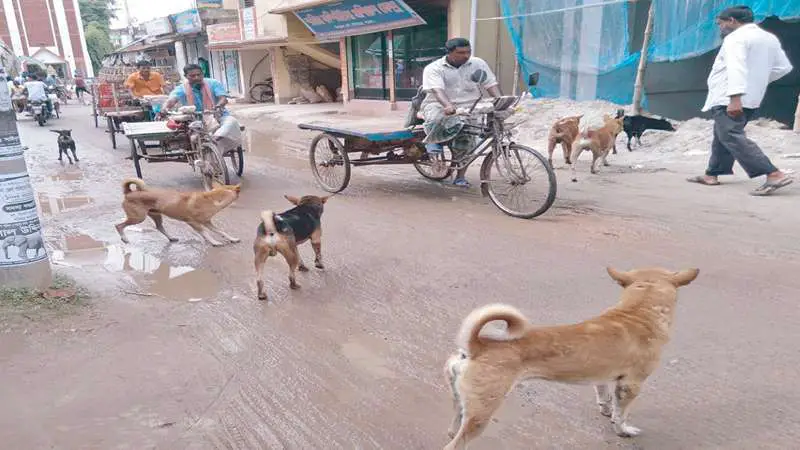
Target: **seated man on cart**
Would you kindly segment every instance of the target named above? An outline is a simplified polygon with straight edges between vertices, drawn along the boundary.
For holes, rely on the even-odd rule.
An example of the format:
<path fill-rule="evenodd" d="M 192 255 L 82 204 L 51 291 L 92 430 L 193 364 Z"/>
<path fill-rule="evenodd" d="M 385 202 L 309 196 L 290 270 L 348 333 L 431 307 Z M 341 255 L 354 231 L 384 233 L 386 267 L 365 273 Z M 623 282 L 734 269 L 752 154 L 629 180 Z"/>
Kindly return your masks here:
<path fill-rule="evenodd" d="M 495 76 L 485 61 L 471 55 L 471 46 L 469 40 L 462 38 L 452 38 L 445 43 L 447 55 L 430 63 L 423 71 L 423 88 L 427 95 L 421 106 L 421 111 L 424 118 L 424 128 L 427 136 L 425 140 L 427 153 L 432 156 L 437 156 L 443 153 L 442 143 L 452 139 L 449 144 L 454 160 L 458 160 L 464 153 L 472 150 L 474 144 L 472 136 L 461 135 L 454 138 L 447 132 L 461 119 L 454 117 L 458 108 L 469 108 L 481 97 L 480 88 L 485 88 L 492 97 L 498 97 L 502 95 Z M 470 187 L 465 176 L 467 168 L 458 170 L 453 184 L 462 187 Z M 479 88 L 470 78 L 476 70 L 484 70 L 488 75 Z"/>
<path fill-rule="evenodd" d="M 183 70 L 186 80 L 174 88 L 159 114 L 159 118 L 178 104 L 185 106 L 194 105 L 197 112 L 210 111 L 216 111 L 220 113 L 219 127 L 213 134 L 222 141 L 224 148 L 221 149 L 223 153 L 236 148 L 241 144 L 241 133 L 240 126 L 237 120 L 231 116 L 225 108 L 228 102 L 228 93 L 222 84 L 215 79 L 205 78 L 201 67 L 196 64 L 188 64 Z"/>
<path fill-rule="evenodd" d="M 142 60 L 136 63 L 137 71 L 130 74 L 126 80 L 124 85 L 129 91 L 133 98 L 141 98 L 147 95 L 163 95 L 165 83 L 163 76 L 158 72 L 151 70 L 151 63 L 147 61 Z"/>

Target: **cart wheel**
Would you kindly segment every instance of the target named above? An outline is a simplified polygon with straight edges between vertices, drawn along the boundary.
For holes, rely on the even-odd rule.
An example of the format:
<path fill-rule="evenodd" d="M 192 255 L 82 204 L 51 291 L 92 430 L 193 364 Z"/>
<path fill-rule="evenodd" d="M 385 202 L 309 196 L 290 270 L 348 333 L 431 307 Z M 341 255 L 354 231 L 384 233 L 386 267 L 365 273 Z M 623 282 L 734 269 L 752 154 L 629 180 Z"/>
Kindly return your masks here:
<path fill-rule="evenodd" d="M 338 193 L 345 189 L 349 184 L 351 173 L 351 165 L 348 155 L 340 141 L 334 136 L 326 133 L 322 133 L 314 138 L 311 144 L 309 158 L 313 174 L 318 182 L 325 191 L 332 193 Z"/>
<path fill-rule="evenodd" d="M 426 153 L 423 159 L 414 162 L 414 166 L 419 173 L 426 178 L 435 181 L 441 181 L 450 177 L 453 171 L 451 167 L 449 167 L 449 162 L 453 160 L 449 149 L 445 149 L 445 152 L 439 157 L 431 157 Z"/>
<path fill-rule="evenodd" d="M 108 132 L 109 132 L 112 145 L 112 148 L 115 149 L 117 148 L 116 137 L 116 131 L 114 120 L 112 117 L 108 117 L 107 121 L 108 125 Z"/>
<path fill-rule="evenodd" d="M 517 144 L 511 144 L 508 149 L 507 156 L 501 156 L 496 160 L 494 154 L 487 155 L 481 167 L 481 189 L 501 211 L 513 217 L 529 219 L 536 217 L 546 212 L 553 204 L 556 196 L 557 186 L 556 175 L 551 166 L 541 154 L 531 148 Z"/>
<path fill-rule="evenodd" d="M 134 167 L 136 172 L 137 178 L 142 179 L 142 173 L 140 161 L 141 158 L 137 150 L 137 144 L 134 139 L 130 139 L 131 149 L 131 158 L 134 164 Z"/>
<path fill-rule="evenodd" d="M 205 164 L 201 169 L 201 173 L 203 177 L 203 185 L 206 191 L 211 191 L 215 180 L 218 183 L 226 185 L 230 184 L 230 178 L 227 166 L 216 145 L 210 142 L 205 142 L 200 146 L 201 160 Z"/>
<path fill-rule="evenodd" d="M 244 170 L 244 153 L 243 149 L 240 145 L 238 148 L 230 151 L 227 156 L 230 158 L 232 166 L 237 176 L 242 177 Z"/>

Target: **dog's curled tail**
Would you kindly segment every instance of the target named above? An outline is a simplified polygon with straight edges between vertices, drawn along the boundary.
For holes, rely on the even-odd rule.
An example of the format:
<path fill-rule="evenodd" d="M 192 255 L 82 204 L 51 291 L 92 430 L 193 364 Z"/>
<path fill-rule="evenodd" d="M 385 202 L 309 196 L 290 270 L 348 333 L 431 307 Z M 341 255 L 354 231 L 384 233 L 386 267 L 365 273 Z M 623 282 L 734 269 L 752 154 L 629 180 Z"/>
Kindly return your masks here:
<path fill-rule="evenodd" d="M 130 178 L 124 180 L 122 184 L 123 190 L 123 194 L 128 194 L 132 192 L 131 185 L 135 185 L 138 191 L 142 191 L 145 190 L 146 186 L 142 179 L 135 178 Z"/>
<path fill-rule="evenodd" d="M 264 228 L 267 243 L 270 249 L 275 249 L 277 242 L 277 238 L 276 233 L 278 232 L 277 227 L 275 223 L 275 214 L 270 210 L 266 210 L 261 212 L 261 218 Z"/>
<path fill-rule="evenodd" d="M 460 348 L 465 350 L 469 356 L 474 357 L 479 353 L 483 346 L 483 340 L 488 338 L 481 338 L 479 335 L 482 329 L 487 323 L 497 320 L 506 322 L 507 330 L 508 340 L 514 340 L 522 337 L 529 323 L 526 317 L 517 309 L 512 306 L 503 304 L 490 304 L 474 310 L 465 318 L 463 322 L 457 338 L 457 343 Z"/>

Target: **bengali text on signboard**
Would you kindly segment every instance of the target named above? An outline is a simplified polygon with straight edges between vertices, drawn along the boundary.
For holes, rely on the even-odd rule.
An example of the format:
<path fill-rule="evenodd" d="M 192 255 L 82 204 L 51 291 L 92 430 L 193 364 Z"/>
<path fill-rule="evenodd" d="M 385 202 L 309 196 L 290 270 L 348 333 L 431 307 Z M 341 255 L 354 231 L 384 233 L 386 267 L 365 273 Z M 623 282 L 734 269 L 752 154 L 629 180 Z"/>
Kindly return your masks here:
<path fill-rule="evenodd" d="M 237 41 L 241 40 L 241 33 L 238 22 L 230 22 L 226 23 L 207 25 L 206 30 L 208 37 L 209 43 L 217 43 Z"/>
<path fill-rule="evenodd" d="M 337 38 L 426 24 L 422 18 L 402 0 L 344 0 L 335 3 L 298 10 L 294 13 L 318 39 L 328 39 Z"/>

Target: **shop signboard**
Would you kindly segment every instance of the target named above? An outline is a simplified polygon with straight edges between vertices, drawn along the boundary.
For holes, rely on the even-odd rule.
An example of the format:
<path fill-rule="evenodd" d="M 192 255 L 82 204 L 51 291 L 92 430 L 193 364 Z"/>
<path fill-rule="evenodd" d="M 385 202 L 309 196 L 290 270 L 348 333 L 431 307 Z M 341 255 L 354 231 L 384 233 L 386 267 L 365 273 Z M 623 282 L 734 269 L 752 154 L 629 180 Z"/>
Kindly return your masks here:
<path fill-rule="evenodd" d="M 255 11 L 255 7 L 249 7 L 247 8 L 243 8 L 239 11 L 241 11 L 242 24 L 243 28 L 242 33 L 244 40 L 254 40 L 257 34 L 256 27 Z"/>
<path fill-rule="evenodd" d="M 241 33 L 238 22 L 226 22 L 228 23 L 223 23 L 207 25 L 206 30 L 210 44 L 216 43 L 235 42 L 241 40 Z"/>
<path fill-rule="evenodd" d="M 202 22 L 197 9 L 191 9 L 169 16 L 174 25 L 175 31 L 180 34 L 188 34 L 202 31 Z"/>
<path fill-rule="evenodd" d="M 427 24 L 422 18 L 402 0 L 344 0 L 325 5 L 301 9 L 293 12 L 319 40 L 325 40 L 370 33 Z"/>
<path fill-rule="evenodd" d="M 172 25 L 168 17 L 164 17 L 160 18 L 154 19 L 144 23 L 144 27 L 146 32 L 148 36 L 157 36 L 172 33 Z"/>
<path fill-rule="evenodd" d="M 196 0 L 196 5 L 198 9 L 203 8 L 221 8 L 223 5 L 223 0 Z"/>

